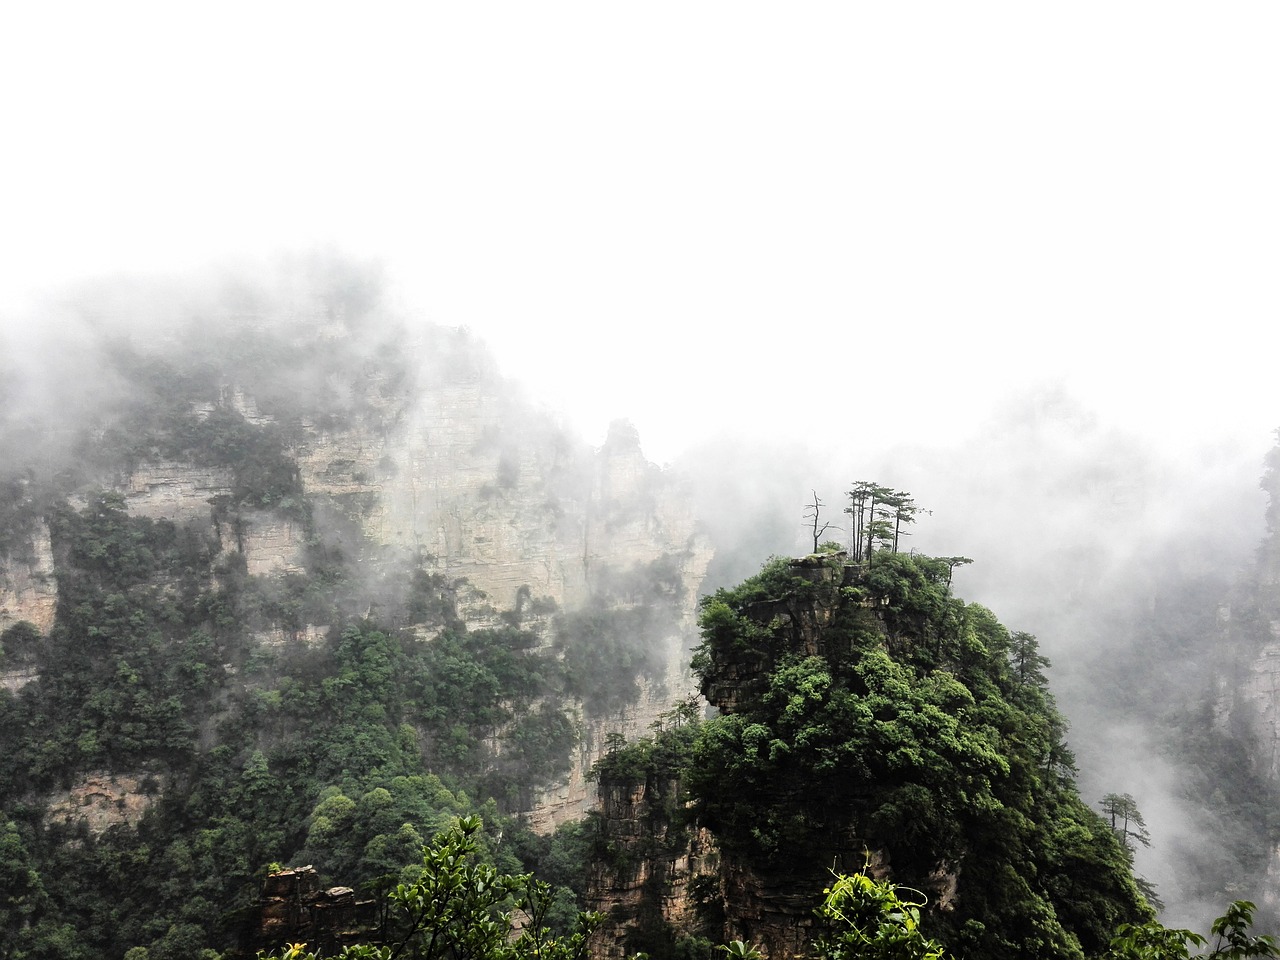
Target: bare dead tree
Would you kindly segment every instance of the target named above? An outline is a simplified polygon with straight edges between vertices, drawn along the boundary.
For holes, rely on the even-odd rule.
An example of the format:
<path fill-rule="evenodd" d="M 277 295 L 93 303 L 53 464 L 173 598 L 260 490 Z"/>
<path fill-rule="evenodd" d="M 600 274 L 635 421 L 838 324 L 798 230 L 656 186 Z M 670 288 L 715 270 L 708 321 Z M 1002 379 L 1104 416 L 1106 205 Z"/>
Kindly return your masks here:
<path fill-rule="evenodd" d="M 806 520 L 811 520 L 812 525 L 813 553 L 818 553 L 821 538 L 833 525 L 829 522 L 820 522 L 820 511 L 824 504 L 813 490 L 813 502 L 805 507 L 803 514 Z"/>

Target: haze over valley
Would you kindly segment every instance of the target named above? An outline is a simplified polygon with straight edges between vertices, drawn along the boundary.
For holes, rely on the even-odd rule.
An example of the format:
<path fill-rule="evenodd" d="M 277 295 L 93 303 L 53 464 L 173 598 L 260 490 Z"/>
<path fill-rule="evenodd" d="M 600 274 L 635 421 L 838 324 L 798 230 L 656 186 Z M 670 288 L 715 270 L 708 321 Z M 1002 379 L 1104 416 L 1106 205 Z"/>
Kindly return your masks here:
<path fill-rule="evenodd" d="M 392 907 L 394 883 L 420 884 L 436 831 L 499 875 L 538 874 L 563 960 L 706 956 L 737 939 L 777 959 L 832 948 L 814 914 L 832 863 L 919 891 L 924 931 L 955 957 L 1101 957 L 1122 922 L 1204 930 L 1233 900 L 1255 901 L 1257 932 L 1280 932 L 1280 398 L 1276 390 L 1280 181 L 1275 10 L 1252 2 L 1209 13 L 1147 3 L 1053 11 L 994 4 L 906 11 L 835 4 L 784 12 L 688 3 L 625 11 L 556 3 L 535 8 L 346 12 L 296 8 L 19 10 L 0 36 L 0 529 L 0 959 L 244 960 L 260 950 L 420 949 L 423 924 Z M 582 909 L 605 914 L 589 938 L 570 935 Z"/>

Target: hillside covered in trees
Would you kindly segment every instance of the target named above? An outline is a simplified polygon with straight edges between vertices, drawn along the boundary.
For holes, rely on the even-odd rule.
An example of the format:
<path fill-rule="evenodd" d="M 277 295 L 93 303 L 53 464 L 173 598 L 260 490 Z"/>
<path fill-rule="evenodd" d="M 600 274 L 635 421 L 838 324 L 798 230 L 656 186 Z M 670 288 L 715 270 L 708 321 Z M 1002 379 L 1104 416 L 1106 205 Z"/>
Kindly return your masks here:
<path fill-rule="evenodd" d="M 670 480 L 642 458 L 633 432 L 619 426 L 602 449 L 587 448 L 495 374 L 483 349 L 461 332 L 419 325 L 413 335 L 381 299 L 376 276 L 327 262 L 302 261 L 281 279 L 224 278 L 213 290 L 98 290 L 65 307 L 66 343 L 38 356 L 5 356 L 0 451 L 0 958 L 174 958 L 250 956 L 262 942 L 258 901 L 267 873 L 283 864 L 315 864 L 322 885 L 347 884 L 367 899 L 421 859 L 421 845 L 458 816 L 481 815 L 486 826 L 476 842 L 490 861 L 510 871 L 552 855 L 548 832 L 586 810 L 586 772 L 603 747 L 604 731 L 640 731 L 678 693 L 706 551 Z M 575 869 L 559 870 L 557 910 L 571 916 Z"/>
<path fill-rule="evenodd" d="M 76 335 L 46 354 L 0 357 L 0 959 L 241 960 L 315 930 L 316 899 L 281 926 L 261 897 L 298 876 L 374 911 L 372 926 L 328 931 L 322 953 L 352 943 L 418 957 L 428 917 L 412 900 L 430 882 L 481 883 L 477 957 L 552 950 L 542 930 L 576 956 L 708 957 L 720 943 L 781 958 L 846 942 L 818 911 L 833 874 L 864 878 L 898 920 L 921 904 L 919 932 L 959 957 L 1102 957 L 1118 928 L 1153 916 L 1129 846 L 1144 839 L 1133 798 L 1114 793 L 1103 817 L 1075 791 L 1073 762 L 1036 640 L 953 595 L 952 574 L 968 557 L 932 558 L 898 550 L 919 510 L 909 495 L 869 482 L 850 491 L 848 550 L 828 545 L 814 494 L 811 557 L 773 560 L 741 583 L 697 600 L 711 552 L 679 480 L 643 460 L 634 429 L 618 423 L 600 449 L 587 447 L 522 398 L 464 332 L 405 325 L 381 299 L 375 276 L 322 261 L 268 283 L 226 277 L 213 291 L 92 291 L 63 309 Z M 517 941 L 490 916 L 519 904 L 537 914 Z"/>
<path fill-rule="evenodd" d="M 693 885 L 704 893 L 703 915 L 723 917 L 724 935 L 762 941 L 770 956 L 801 955 L 814 931 L 812 909 L 832 875 L 864 868 L 925 895 L 925 927 L 959 957 L 1064 957 L 1101 956 L 1119 924 L 1146 921 L 1153 914 L 1132 874 L 1132 854 L 1123 836 L 1077 795 L 1064 720 L 1055 708 L 1034 637 L 1005 629 L 989 611 L 951 595 L 949 562 L 885 549 L 854 561 L 844 552 L 823 552 L 802 560 L 774 559 L 756 576 L 704 599 L 702 614 L 703 643 L 693 660 L 705 696 L 720 712 L 699 725 L 681 725 L 647 742 L 622 748 L 597 766 L 602 784 L 659 793 L 677 788 L 686 802 L 661 806 L 675 822 L 661 831 L 669 850 L 707 828 L 719 853 L 719 864 Z M 656 912 L 640 913 L 631 933 L 637 944 L 681 935 Z M 623 857 L 618 870 L 635 868 Z"/>

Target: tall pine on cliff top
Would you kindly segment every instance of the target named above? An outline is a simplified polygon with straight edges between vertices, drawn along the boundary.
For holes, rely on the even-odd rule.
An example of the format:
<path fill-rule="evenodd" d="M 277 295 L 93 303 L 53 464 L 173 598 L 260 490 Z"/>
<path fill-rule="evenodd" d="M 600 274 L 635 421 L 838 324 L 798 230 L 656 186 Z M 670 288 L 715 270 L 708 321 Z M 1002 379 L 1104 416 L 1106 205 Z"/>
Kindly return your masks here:
<path fill-rule="evenodd" d="M 704 725 L 691 767 L 689 788 L 701 823 L 714 830 L 729 869 L 741 868 L 769 879 L 820 888 L 832 869 L 855 872 L 871 855 L 896 881 L 927 893 L 926 927 L 958 956 L 1072 958 L 1101 955 L 1118 924 L 1151 916 L 1132 876 L 1130 855 L 1075 790 L 1071 755 L 1063 741 L 1065 726 L 1046 687 L 1033 637 L 1011 633 L 986 609 L 951 596 L 946 561 L 882 551 L 857 564 L 841 553 L 769 562 L 757 576 L 705 599 L 701 618 L 704 640 L 693 661 L 705 694 L 723 713 Z"/>

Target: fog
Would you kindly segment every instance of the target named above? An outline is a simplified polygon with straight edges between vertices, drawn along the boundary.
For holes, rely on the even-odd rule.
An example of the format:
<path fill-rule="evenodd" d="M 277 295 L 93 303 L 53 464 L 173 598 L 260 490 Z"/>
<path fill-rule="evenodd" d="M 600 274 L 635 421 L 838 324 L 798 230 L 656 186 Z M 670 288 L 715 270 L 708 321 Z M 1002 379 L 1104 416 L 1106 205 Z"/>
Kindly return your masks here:
<path fill-rule="evenodd" d="M 1152 848 L 1138 850 L 1137 866 L 1165 901 L 1165 922 L 1204 928 L 1222 906 L 1193 892 L 1210 869 L 1235 877 L 1238 894 L 1263 899 L 1259 881 L 1222 849 L 1223 838 L 1244 827 L 1222 822 L 1189 759 L 1178 757 L 1180 739 L 1167 725 L 1169 716 L 1215 704 L 1221 718 L 1224 679 L 1233 670 L 1220 617 L 1238 584 L 1252 573 L 1263 535 L 1266 499 L 1258 483 L 1265 451 L 1223 441 L 1214 447 L 1172 454 L 1140 433 L 1110 426 L 1056 386 L 1008 395 L 997 412 L 946 443 L 813 447 L 761 444 L 748 448 L 716 442 L 691 452 L 677 464 L 699 479 L 700 508 L 721 551 L 711 569 L 713 583 L 732 583 L 754 571 L 763 555 L 807 553 L 813 546 L 804 508 L 816 491 L 835 527 L 823 537 L 847 542 L 846 492 L 855 480 L 870 478 L 911 493 L 922 510 L 902 547 L 937 556 L 967 556 L 975 562 L 956 569 L 954 588 L 963 599 L 990 607 L 1008 628 L 1034 633 L 1051 662 L 1050 686 L 1071 725 L 1068 741 L 1078 758 L 1081 794 L 1092 803 L 1108 793 L 1133 794 L 1153 834 Z M 1245 844 L 1266 845 L 1260 835 Z"/>
<path fill-rule="evenodd" d="M 925 509 L 909 545 L 975 559 L 957 574 L 957 592 L 1040 637 L 1079 752 L 1084 793 L 1132 792 L 1147 812 L 1154 845 L 1138 864 L 1170 899 L 1172 921 L 1200 920 L 1200 906 L 1178 902 L 1179 850 L 1201 814 L 1176 800 L 1177 773 L 1148 748 L 1146 727 L 1108 712 L 1096 661 L 1131 645 L 1134 621 L 1175 577 L 1232 582 L 1264 536 L 1260 467 L 1280 420 L 1275 384 L 1280 150 L 1271 10 L 1247 3 L 1208 22 L 1149 4 L 1059 15 L 994 6 L 920 15 L 825 10 L 784 22 L 741 12 L 652 8 L 645 19 L 563 8 L 482 20 L 467 13 L 407 24 L 266 15 L 249 30 L 231 11 L 219 24 L 183 24 L 133 14 L 55 22 L 36 11 L 3 43 L 3 86 L 25 98 L 4 105 L 9 147 L 0 161 L 0 358 L 6 435 L 56 405 L 91 408 L 118 386 L 95 378 L 93 303 L 127 328 L 163 338 L 168 318 L 145 298 L 130 301 L 128 276 L 166 277 L 179 289 L 331 250 L 382 270 L 389 316 L 465 328 L 492 350 L 498 369 L 595 445 L 615 418 L 631 419 L 650 458 L 696 477 L 707 523 L 722 548 L 712 578 L 729 583 L 772 553 L 806 549 L 800 510 L 815 490 L 837 518 L 850 482 L 869 478 L 911 491 Z M 52 349 L 62 356 L 58 378 L 21 359 Z"/>

